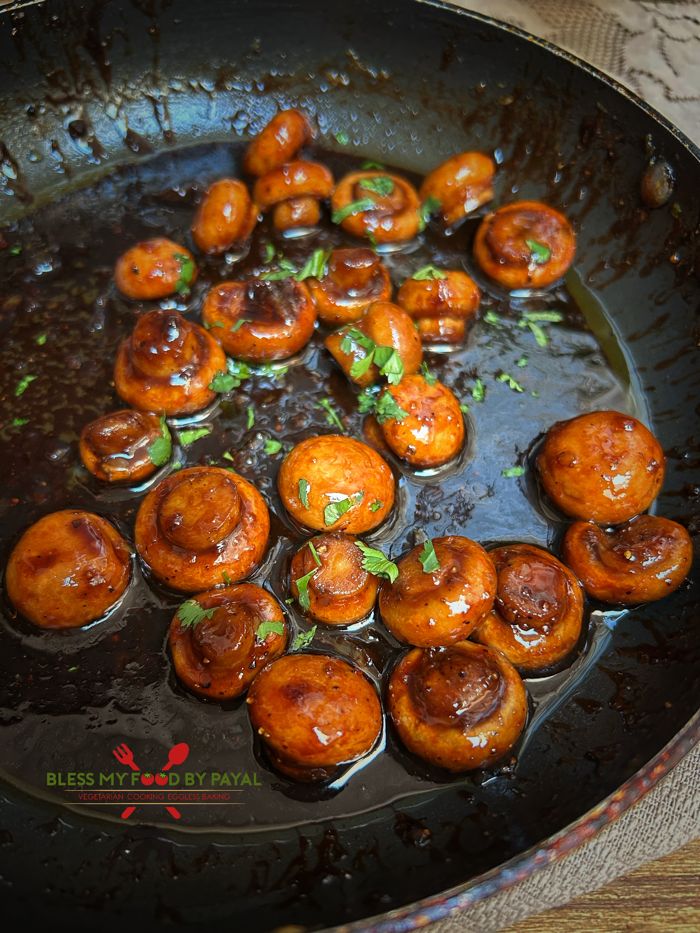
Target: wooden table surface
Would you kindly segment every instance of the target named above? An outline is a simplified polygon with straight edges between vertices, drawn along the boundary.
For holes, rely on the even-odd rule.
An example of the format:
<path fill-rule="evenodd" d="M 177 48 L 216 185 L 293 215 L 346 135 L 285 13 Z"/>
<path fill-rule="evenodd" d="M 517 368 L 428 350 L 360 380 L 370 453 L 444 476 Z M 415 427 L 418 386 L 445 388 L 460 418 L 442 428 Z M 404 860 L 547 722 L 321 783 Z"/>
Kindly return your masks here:
<path fill-rule="evenodd" d="M 502 933 L 604 933 L 700 933 L 700 839 L 665 857 L 650 863 L 591 894 L 583 895 L 564 907 L 557 908 L 516 924 Z"/>

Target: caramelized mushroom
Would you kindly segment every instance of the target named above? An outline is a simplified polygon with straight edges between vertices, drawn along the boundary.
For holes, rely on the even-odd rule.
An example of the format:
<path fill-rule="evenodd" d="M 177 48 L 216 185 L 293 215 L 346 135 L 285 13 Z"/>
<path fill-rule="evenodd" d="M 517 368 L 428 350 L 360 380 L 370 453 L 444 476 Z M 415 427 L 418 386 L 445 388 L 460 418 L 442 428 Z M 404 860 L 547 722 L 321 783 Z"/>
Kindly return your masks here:
<path fill-rule="evenodd" d="M 433 270 L 431 277 L 418 279 L 409 278 L 400 286 L 396 300 L 415 322 L 421 337 L 425 343 L 455 344 L 463 341 L 467 325 L 475 318 L 480 302 L 480 290 L 467 274 L 458 270 Z"/>
<path fill-rule="evenodd" d="M 388 416 L 378 414 L 382 410 L 381 399 L 377 415 L 385 442 L 397 456 L 417 468 L 431 468 L 440 466 L 454 459 L 462 449 L 465 439 L 465 426 L 459 402 L 451 390 L 437 380 L 430 383 L 420 374 L 406 376 L 396 385 L 385 386 L 382 395 L 391 395 L 395 404 L 387 408 Z"/>
<path fill-rule="evenodd" d="M 496 571 L 486 551 L 476 542 L 462 536 L 447 536 L 433 539 L 415 547 L 397 562 L 399 576 L 394 583 L 384 582 L 380 590 L 379 606 L 383 622 L 396 638 L 403 642 L 422 647 L 445 646 L 466 638 L 492 607 L 496 591 Z"/>
<path fill-rule="evenodd" d="M 278 477 L 278 488 L 282 503 L 293 518 L 307 528 L 324 531 L 331 529 L 356 534 L 364 533 L 380 525 L 387 517 L 393 506 L 395 494 L 395 481 L 390 468 L 380 455 L 360 441 L 342 435 L 322 435 L 308 438 L 295 446 L 283 460 Z"/>
<path fill-rule="evenodd" d="M 408 241 L 421 231 L 420 204 L 416 190 L 408 181 L 396 175 L 371 170 L 351 172 L 338 182 L 331 200 L 334 222 L 339 223 L 346 232 L 358 237 L 373 237 L 378 244 Z"/>
<path fill-rule="evenodd" d="M 389 302 L 381 301 L 370 305 L 364 317 L 356 324 L 348 325 L 332 333 L 325 339 L 324 344 L 350 380 L 360 386 L 367 386 L 377 381 L 384 374 L 392 381 L 397 381 L 402 375 L 418 372 L 423 354 L 420 338 L 412 321 L 400 307 Z"/>
<path fill-rule="evenodd" d="M 283 359 L 294 355 L 308 343 L 313 333 L 316 320 L 316 309 L 305 284 L 289 278 L 277 282 L 253 278 L 242 281 L 222 282 L 207 293 L 202 310 L 202 320 L 210 327 L 229 354 L 237 358 L 257 362 Z"/>
<path fill-rule="evenodd" d="M 359 320 L 372 302 L 390 300 L 392 288 L 389 272 L 373 250 L 367 248 L 335 249 L 329 257 L 326 274 L 320 279 L 309 278 L 307 283 L 321 320 L 328 324 L 345 324 Z"/>
<path fill-rule="evenodd" d="M 170 437 L 168 429 L 157 416 L 149 413 L 125 409 L 101 416 L 88 424 L 82 430 L 79 445 L 80 456 L 87 470 L 98 479 L 104 482 L 137 482 L 150 476 L 163 461 L 151 455 L 153 446 L 160 438 Z"/>
<path fill-rule="evenodd" d="M 576 247 L 575 235 L 570 223 L 562 214 L 545 204 L 534 201 L 521 201 L 502 207 L 485 217 L 476 234 L 474 248 L 475 257 L 482 270 L 491 278 L 506 289 L 514 289 L 546 287 L 563 277 L 573 261 Z"/>
<path fill-rule="evenodd" d="M 333 176 L 326 167 L 318 163 L 306 161 L 293 161 L 271 171 L 259 178 L 254 187 L 254 199 L 264 213 L 274 207 L 273 222 L 275 229 L 281 232 L 294 228 L 315 226 L 320 218 L 319 201 L 329 198 L 333 190 Z"/>
<path fill-rule="evenodd" d="M 319 535 L 302 545 L 292 559 L 290 570 L 291 592 L 304 611 L 315 620 L 329 625 L 348 624 L 364 619 L 371 611 L 374 605 L 378 588 L 378 578 L 362 568 L 363 555 L 357 544 L 357 539 L 349 535 L 337 532 Z"/>
<path fill-rule="evenodd" d="M 521 679 L 514 667 L 499 653 L 470 642 L 462 642 L 446 648 L 412 649 L 401 659 L 391 675 L 388 691 L 389 715 L 403 744 L 414 754 L 431 764 L 455 772 L 461 772 L 492 765 L 509 752 L 520 736 L 527 718 L 527 695 Z"/>
<path fill-rule="evenodd" d="M 614 411 L 596 411 L 553 425 L 548 431 L 537 460 L 537 467 L 543 488 L 552 501 L 562 512 L 575 518 L 613 524 L 623 522 L 646 510 L 659 493 L 665 474 L 665 458 L 659 443 L 647 428 L 633 417 Z"/>
<path fill-rule="evenodd" d="M 564 660 L 578 644 L 583 620 L 583 597 L 580 585 L 572 572 L 546 550 L 527 544 L 515 544 L 497 548 L 489 552 L 498 576 L 495 606 L 472 634 L 474 639 L 500 652 L 521 671 L 531 672 L 551 667 Z"/>
<path fill-rule="evenodd" d="M 153 310 L 139 317 L 132 334 L 121 343 L 116 358 L 114 374 L 115 388 L 123 400 L 135 408 L 173 415 L 192 413 L 205 408 L 217 395 L 209 386 L 215 375 L 226 369 L 226 360 L 222 348 L 205 329 L 187 320 L 175 311 Z"/>
<path fill-rule="evenodd" d="M 167 238 L 157 237 L 137 243 L 123 254 L 117 261 L 114 274 L 117 287 L 122 294 L 129 298 L 137 300 L 149 300 L 160 299 L 176 293 L 186 293 L 197 278 L 197 269 L 191 251 Z"/>
<path fill-rule="evenodd" d="M 104 616 L 122 597 L 130 580 L 130 548 L 112 524 L 100 516 L 82 510 L 63 510 L 46 515 L 28 528 L 13 549 L 6 569 L 5 586 L 8 597 L 19 613 L 35 625 L 44 628 L 69 628 L 83 626 Z"/>
<path fill-rule="evenodd" d="M 574 522 L 565 535 L 563 549 L 564 559 L 579 578 L 588 594 L 605 603 L 631 605 L 659 600 L 677 589 L 688 575 L 693 559 L 692 540 L 684 527 L 666 518 L 650 515 L 642 515 L 614 529 L 603 529 L 589 522 Z"/>
<path fill-rule="evenodd" d="M 495 172 L 495 164 L 492 158 L 480 152 L 464 152 L 453 156 L 436 168 L 425 177 L 420 189 L 420 197 L 423 202 L 433 199 L 439 203 L 439 211 L 443 224 L 447 227 L 453 226 L 479 207 L 493 198 L 493 180 Z"/>
<path fill-rule="evenodd" d="M 244 692 L 265 664 L 282 655 L 287 642 L 288 630 L 281 607 L 267 591 L 253 584 L 242 584 L 204 592 L 190 602 L 196 611 L 191 615 L 184 614 L 182 607 L 172 620 L 169 632 L 169 645 L 176 674 L 187 688 L 198 695 L 218 700 L 233 699 Z"/>
<path fill-rule="evenodd" d="M 295 108 L 279 112 L 249 144 L 243 160 L 243 168 L 250 175 L 261 176 L 279 167 L 293 159 L 300 149 L 313 138 L 313 130 L 307 118 Z"/>
<path fill-rule="evenodd" d="M 176 590 L 187 592 L 198 592 L 224 582 L 238 582 L 250 574 L 260 562 L 266 549 L 270 524 L 268 509 L 261 495 L 253 485 L 242 477 L 225 469 L 213 467 L 193 467 L 171 475 L 151 490 L 141 504 L 136 518 L 135 541 L 140 557 L 158 580 Z"/>
<path fill-rule="evenodd" d="M 207 253 L 221 253 L 248 239 L 257 221 L 259 208 L 252 201 L 245 185 L 237 179 L 225 178 L 213 183 L 207 190 L 198 208 L 192 227 L 193 239 L 200 250 Z"/>
<path fill-rule="evenodd" d="M 317 782 L 332 778 L 339 768 L 363 757 L 373 748 L 380 736 L 382 719 L 380 702 L 375 689 L 361 671 L 342 660 L 319 654 L 290 654 L 270 663 L 258 676 L 251 687 L 247 700 L 251 723 L 263 742 L 271 762 L 276 769 L 294 780 L 302 782 Z"/>

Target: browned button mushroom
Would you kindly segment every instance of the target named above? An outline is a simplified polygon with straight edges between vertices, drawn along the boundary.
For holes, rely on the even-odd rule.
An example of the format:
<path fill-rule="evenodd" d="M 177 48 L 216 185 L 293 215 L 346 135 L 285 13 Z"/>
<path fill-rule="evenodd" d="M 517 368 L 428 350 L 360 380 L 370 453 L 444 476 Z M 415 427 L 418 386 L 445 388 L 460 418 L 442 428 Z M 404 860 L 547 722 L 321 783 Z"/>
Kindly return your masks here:
<path fill-rule="evenodd" d="M 274 207 L 273 223 L 278 232 L 294 228 L 315 226 L 320 218 L 319 201 L 329 198 L 333 190 L 333 177 L 329 170 L 321 164 L 307 161 L 293 161 L 273 170 L 258 179 L 254 188 L 254 199 L 264 213 Z"/>
<path fill-rule="evenodd" d="M 242 281 L 223 282 L 208 291 L 202 310 L 202 319 L 230 355 L 242 359 L 257 362 L 283 359 L 294 355 L 308 343 L 313 333 L 316 320 L 316 309 L 305 284 L 291 279 L 272 281 L 252 278 Z"/>
<path fill-rule="evenodd" d="M 461 642 L 448 648 L 413 649 L 402 658 L 391 675 L 388 692 L 388 703 L 391 720 L 403 744 L 414 754 L 431 764 L 455 773 L 491 765 L 508 753 L 520 736 L 527 718 L 527 695 L 521 679 L 514 667 L 499 653 L 470 642 Z"/>
<path fill-rule="evenodd" d="M 395 583 L 383 583 L 378 597 L 382 620 L 395 637 L 406 643 L 423 647 L 448 645 L 466 638 L 492 607 L 496 590 L 496 571 L 486 551 L 476 542 L 462 536 L 447 536 L 433 539 L 415 547 L 397 562 L 399 574 Z"/>
<path fill-rule="evenodd" d="M 152 455 L 154 444 L 163 438 L 167 446 L 170 437 L 167 426 L 154 414 L 125 409 L 101 416 L 88 424 L 82 430 L 79 445 L 80 455 L 84 465 L 96 478 L 104 482 L 136 482 L 147 478 L 167 459 Z"/>
<path fill-rule="evenodd" d="M 261 495 L 253 485 L 237 474 L 215 467 L 193 467 L 169 476 L 150 491 L 140 506 L 136 519 L 135 540 L 139 555 L 157 579 L 174 589 L 186 592 L 198 592 L 225 582 L 236 582 L 248 576 L 260 562 L 266 549 L 270 524 L 268 509 Z"/>
<path fill-rule="evenodd" d="M 582 582 L 588 594 L 604 603 L 631 605 L 658 600 L 671 593 L 679 587 L 689 572 L 693 556 L 692 540 L 684 527 L 666 518 L 649 515 L 642 515 L 617 528 L 605 530 L 589 522 L 574 522 L 567 531 L 563 546 L 564 559 Z"/>
<path fill-rule="evenodd" d="M 393 506 L 395 494 L 395 480 L 390 468 L 380 455 L 363 443 L 348 437 L 337 435 L 322 435 L 308 438 L 296 445 L 284 459 L 278 477 L 278 487 L 282 503 L 293 518 L 305 527 L 323 531 L 331 529 L 359 534 L 377 527 L 387 518 Z"/>
<path fill-rule="evenodd" d="M 114 373 L 115 388 L 122 399 L 135 408 L 172 415 L 192 413 L 204 408 L 214 400 L 216 393 L 209 387 L 216 374 L 226 370 L 226 359 L 222 348 L 205 329 L 187 320 L 177 312 L 153 310 L 139 317 L 131 335 L 122 341 L 117 354 Z"/>
<path fill-rule="evenodd" d="M 489 552 L 498 574 L 496 599 L 494 608 L 479 625 L 472 637 L 500 652 L 520 670 L 529 672 L 545 669 L 559 663 L 569 655 L 579 640 L 583 618 L 583 597 L 580 585 L 572 572 L 552 555 L 538 547 L 525 544 L 515 544 L 497 548 Z"/>
<path fill-rule="evenodd" d="M 309 279 L 307 284 L 317 307 L 319 316 L 325 324 L 343 324 L 358 321 L 372 302 L 390 300 L 392 288 L 389 272 L 372 249 L 362 248 L 333 250 L 329 258 L 326 272 L 322 279 Z"/>
<path fill-rule="evenodd" d="M 265 664 L 281 655 L 287 643 L 288 631 L 281 607 L 269 593 L 255 584 L 242 584 L 206 592 L 182 605 L 172 620 L 169 632 L 169 645 L 176 674 L 188 689 L 201 696 L 220 700 L 231 699 L 242 694 Z"/>
<path fill-rule="evenodd" d="M 427 343 L 455 344 L 463 341 L 467 325 L 475 318 L 480 302 L 480 292 L 476 284 L 466 273 L 456 270 L 429 269 L 426 273 L 427 277 L 418 279 L 410 278 L 403 283 L 397 294 L 397 301 L 416 323 L 422 340 Z"/>
<path fill-rule="evenodd" d="M 438 212 L 445 226 L 449 227 L 453 226 L 479 207 L 493 198 L 493 180 L 495 172 L 495 164 L 491 157 L 479 152 L 465 152 L 453 156 L 436 168 L 425 177 L 420 189 L 420 199 L 424 202 L 436 201 L 435 211 Z"/>
<path fill-rule="evenodd" d="M 213 183 L 207 190 L 198 208 L 192 227 L 193 239 L 200 250 L 207 253 L 220 253 L 248 239 L 257 221 L 259 208 L 252 201 L 245 185 L 237 179 L 225 178 Z"/>
<path fill-rule="evenodd" d="M 548 431 L 537 459 L 537 467 L 543 488 L 554 504 L 566 514 L 580 519 L 612 524 L 623 522 L 646 510 L 659 493 L 665 474 L 665 458 L 659 443 L 647 428 L 633 417 L 614 411 L 597 411 L 555 424 Z"/>
<path fill-rule="evenodd" d="M 26 530 L 12 552 L 6 569 L 5 584 L 8 597 L 20 614 L 34 624 L 43 628 L 67 628 L 83 626 L 104 616 L 124 594 L 130 580 L 130 550 L 128 544 L 108 521 L 98 515 L 78 510 L 65 510 L 46 515 Z"/>
<path fill-rule="evenodd" d="M 384 439 L 389 448 L 400 458 L 417 468 L 434 468 L 449 462 L 457 456 L 463 447 L 465 438 L 465 426 L 459 402 L 450 389 L 437 380 L 430 383 L 421 375 L 404 376 L 398 385 L 389 385 L 382 391 L 393 398 L 394 404 L 385 408 L 386 416 L 382 414 L 381 396 L 376 417 L 380 424 Z"/>
<path fill-rule="evenodd" d="M 382 300 L 370 305 L 364 317 L 355 324 L 348 325 L 328 335 L 324 342 L 326 347 L 351 381 L 362 387 L 368 386 L 383 376 L 393 383 L 399 381 L 403 375 L 418 372 L 423 354 L 420 338 L 410 318 L 399 306 Z"/>
<path fill-rule="evenodd" d="M 563 277 L 573 261 L 576 247 L 575 235 L 570 223 L 562 214 L 545 204 L 534 201 L 522 201 L 505 206 L 485 217 L 476 234 L 474 248 L 475 258 L 484 272 L 500 285 L 510 290 L 534 287 L 547 287 Z"/>
<path fill-rule="evenodd" d="M 250 175 L 261 176 L 279 167 L 293 159 L 300 149 L 313 138 L 313 130 L 307 118 L 296 109 L 288 109 L 280 112 L 270 121 L 257 137 L 250 142 L 243 160 L 243 168 Z"/>
<path fill-rule="evenodd" d="M 290 570 L 291 592 L 304 611 L 313 619 L 326 624 L 349 624 L 365 618 L 371 611 L 374 605 L 378 588 L 378 578 L 362 568 L 363 555 L 354 537 L 336 532 L 319 535 L 302 545 L 292 559 Z"/>
<path fill-rule="evenodd" d="M 294 780 L 302 782 L 322 781 L 333 777 L 339 767 L 350 764 L 366 755 L 376 743 L 381 733 L 381 706 L 375 689 L 360 670 L 339 659 L 317 654 L 289 654 L 268 665 L 253 682 L 247 700 L 251 724 L 260 737 L 275 768 Z"/>
<path fill-rule="evenodd" d="M 197 269 L 192 255 L 188 249 L 166 238 L 158 237 L 138 243 L 125 252 L 117 261 L 114 274 L 117 287 L 122 294 L 129 298 L 137 300 L 151 300 L 163 298 L 176 293 L 186 293 L 197 278 Z"/>
<path fill-rule="evenodd" d="M 373 237 L 377 243 L 390 243 L 410 240 L 420 232 L 421 226 L 419 198 L 415 189 L 408 181 L 396 175 L 373 170 L 352 172 L 339 181 L 332 196 L 333 221 L 340 224 L 348 233 L 358 237 Z"/>

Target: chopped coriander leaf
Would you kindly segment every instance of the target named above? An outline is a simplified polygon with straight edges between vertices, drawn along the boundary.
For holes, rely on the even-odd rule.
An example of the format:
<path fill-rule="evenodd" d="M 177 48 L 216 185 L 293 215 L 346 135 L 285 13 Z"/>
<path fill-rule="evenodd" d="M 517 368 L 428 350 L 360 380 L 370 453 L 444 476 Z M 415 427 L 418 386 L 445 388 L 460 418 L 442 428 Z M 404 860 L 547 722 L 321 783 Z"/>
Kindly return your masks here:
<path fill-rule="evenodd" d="M 376 209 L 376 204 L 374 200 L 369 198 L 363 198 L 352 202 L 332 213 L 332 222 L 336 224 L 340 224 L 346 219 L 351 216 Z"/>
<path fill-rule="evenodd" d="M 364 491 L 360 491 L 352 496 L 344 498 L 338 501 L 332 502 L 327 505 L 324 510 L 324 522 L 326 526 L 332 526 L 355 505 L 359 504 L 364 497 Z"/>
<path fill-rule="evenodd" d="M 217 321 L 211 323 L 203 322 L 203 326 L 208 330 L 215 328 L 224 328 L 224 323 Z"/>
<path fill-rule="evenodd" d="M 385 176 L 377 176 L 375 177 L 362 179 L 359 184 L 360 188 L 364 189 L 383 197 L 390 195 L 394 190 L 394 182 L 389 178 Z"/>
<path fill-rule="evenodd" d="M 360 413 L 365 414 L 373 411 L 377 402 L 377 392 L 376 387 L 369 387 L 362 390 L 358 396 L 358 409 Z"/>
<path fill-rule="evenodd" d="M 233 584 L 233 582 L 230 576 L 226 570 L 225 570 L 223 571 L 222 572 L 222 579 L 224 584 L 228 586 Z"/>
<path fill-rule="evenodd" d="M 500 316 L 490 309 L 485 312 L 483 320 L 490 325 L 498 327 L 502 326 L 502 322 Z"/>
<path fill-rule="evenodd" d="M 193 628 L 205 619 L 211 619 L 216 610 L 216 606 L 206 610 L 194 599 L 189 599 L 182 603 L 177 612 L 177 617 L 180 623 L 183 628 Z"/>
<path fill-rule="evenodd" d="M 263 620 L 258 625 L 255 632 L 255 640 L 259 643 L 264 642 L 270 634 L 283 635 L 285 630 L 284 624 L 282 621 L 274 620 Z"/>
<path fill-rule="evenodd" d="M 423 568 L 423 573 L 431 573 L 440 568 L 440 564 L 431 538 L 425 540 L 422 551 L 418 557 Z"/>
<path fill-rule="evenodd" d="M 298 482 L 298 493 L 299 499 L 304 508 L 309 508 L 308 494 L 310 486 L 309 481 L 302 477 Z"/>
<path fill-rule="evenodd" d="M 326 420 L 329 425 L 337 427 L 340 431 L 345 432 L 345 427 L 333 406 L 331 400 L 328 398 L 323 398 L 318 402 L 316 407 L 323 409 L 326 413 Z"/>
<path fill-rule="evenodd" d="M 9 250 L 9 254 L 14 257 L 19 256 L 22 252 L 22 246 L 18 244 L 14 244 Z"/>
<path fill-rule="evenodd" d="M 354 344 L 368 351 L 373 351 L 376 347 L 375 342 L 363 332 L 356 328 L 352 327 L 345 331 L 341 343 L 340 348 L 343 353 L 349 354 L 354 352 Z"/>
<path fill-rule="evenodd" d="M 222 372 L 217 372 L 207 388 L 218 393 L 226 393 L 231 391 L 240 384 L 233 375 Z"/>
<path fill-rule="evenodd" d="M 532 239 L 526 239 L 525 242 L 531 253 L 531 261 L 537 265 L 542 265 L 548 262 L 551 257 L 551 249 L 544 244 Z"/>
<path fill-rule="evenodd" d="M 359 379 L 367 373 L 374 361 L 374 350 L 371 350 L 362 357 L 353 362 L 350 368 L 350 374 L 352 378 Z"/>
<path fill-rule="evenodd" d="M 179 470 L 183 468 L 183 463 L 178 461 L 175 461 L 171 466 L 171 470 L 174 472 Z"/>
<path fill-rule="evenodd" d="M 520 393 L 524 391 L 523 387 L 508 373 L 503 372 L 498 375 L 497 380 L 499 382 L 507 384 L 509 388 L 513 391 Z"/>
<path fill-rule="evenodd" d="M 70 672 L 74 672 L 79 670 L 79 666 L 75 665 L 73 665 L 67 669 L 69 673 Z"/>
<path fill-rule="evenodd" d="M 175 290 L 178 294 L 183 295 L 188 293 L 194 277 L 195 269 L 195 265 L 193 259 L 184 254 L 177 253 L 173 256 L 180 263 L 179 277 L 175 286 Z"/>
<path fill-rule="evenodd" d="M 43 346 L 47 343 L 48 335 L 45 333 L 41 333 L 43 334 L 38 335 L 35 342 L 39 346 Z"/>
<path fill-rule="evenodd" d="M 28 418 L 15 417 L 11 422 L 11 426 L 16 427 L 20 427 L 25 425 L 30 422 Z"/>
<path fill-rule="evenodd" d="M 222 455 L 223 459 L 231 462 L 235 462 L 235 458 L 233 456 L 229 451 L 225 451 Z"/>
<path fill-rule="evenodd" d="M 264 281 L 281 281 L 296 275 L 298 270 L 287 258 L 279 257 L 277 265 L 277 269 L 264 272 L 259 275 L 259 278 Z"/>
<path fill-rule="evenodd" d="M 282 378 L 287 374 L 289 367 L 280 365 L 274 365 L 270 363 L 265 363 L 258 367 L 255 371 L 257 375 L 264 376 L 276 379 L 278 378 Z"/>
<path fill-rule="evenodd" d="M 322 566 L 321 565 L 321 560 L 316 548 L 311 540 L 308 542 L 308 546 L 311 552 L 315 562 L 318 567 Z"/>
<path fill-rule="evenodd" d="M 440 200 L 433 196 L 429 196 L 421 205 L 419 211 L 419 231 L 423 230 L 431 218 L 431 216 L 439 210 L 442 206 Z"/>
<path fill-rule="evenodd" d="M 265 263 L 269 264 L 274 260 L 276 253 L 276 249 L 272 243 L 266 243 L 264 250 L 264 259 Z"/>
<path fill-rule="evenodd" d="M 324 277 L 326 273 L 326 266 L 331 250 L 316 249 L 308 259 L 300 271 L 294 277 L 296 281 L 302 281 L 310 277 L 319 279 Z"/>
<path fill-rule="evenodd" d="M 340 131 L 334 134 L 335 139 L 339 145 L 344 146 L 348 145 L 349 141 L 349 135 L 344 131 Z"/>
<path fill-rule="evenodd" d="M 375 235 L 370 231 L 366 231 L 366 235 L 372 249 L 376 252 L 378 245 Z"/>
<path fill-rule="evenodd" d="M 390 384 L 395 385 L 399 384 L 404 375 L 404 366 L 401 358 L 397 351 L 392 347 L 376 346 L 374 353 L 374 363 L 379 367 L 380 375 L 385 376 Z"/>
<path fill-rule="evenodd" d="M 308 647 L 312 642 L 318 626 L 314 625 L 307 633 L 299 633 L 295 638 L 292 644 L 292 650 L 295 651 Z"/>
<path fill-rule="evenodd" d="M 401 423 L 409 414 L 403 409 L 402 409 L 391 393 L 385 390 L 376 400 L 374 407 L 374 416 L 379 424 L 383 424 L 390 419 Z"/>
<path fill-rule="evenodd" d="M 525 471 L 524 467 L 520 466 L 514 466 L 512 467 L 506 468 L 501 471 L 501 475 L 505 478 L 512 478 L 519 477 L 524 475 Z"/>
<path fill-rule="evenodd" d="M 538 324 L 530 321 L 531 322 L 527 322 L 527 326 L 535 338 L 537 344 L 541 347 L 546 347 L 549 343 L 549 339 L 542 327 Z"/>
<path fill-rule="evenodd" d="M 29 374 L 22 377 L 17 384 L 14 391 L 15 398 L 22 396 L 32 382 L 38 378 L 36 375 Z"/>
<path fill-rule="evenodd" d="M 437 376 L 433 373 L 425 362 L 421 362 L 420 371 L 427 384 L 433 386 L 437 381 Z"/>
<path fill-rule="evenodd" d="M 246 425 L 248 431 L 255 425 L 255 411 L 253 405 L 248 405 L 246 409 Z"/>
<path fill-rule="evenodd" d="M 418 281 L 441 279 L 447 278 L 447 272 L 431 264 L 428 264 L 421 267 L 413 273 L 411 279 Z"/>
<path fill-rule="evenodd" d="M 370 171 L 375 170 L 380 171 L 384 171 L 386 167 L 381 163 L 369 160 L 365 160 L 360 166 L 361 170 L 366 171 Z"/>
<path fill-rule="evenodd" d="M 517 360 L 516 365 L 520 368 L 525 368 L 528 364 L 528 359 L 526 356 L 522 356 Z"/>
<path fill-rule="evenodd" d="M 370 512 L 375 512 L 381 509 L 384 503 L 380 500 L 376 500 L 369 504 Z"/>
<path fill-rule="evenodd" d="M 485 387 L 483 383 L 480 378 L 477 378 L 474 385 L 471 389 L 471 393 L 472 397 L 475 402 L 480 403 L 484 401 L 485 397 Z"/>
<path fill-rule="evenodd" d="M 272 439 L 267 439 L 264 444 L 263 450 L 264 454 L 269 456 L 276 455 L 282 448 L 282 444 L 280 441 Z"/>
<path fill-rule="evenodd" d="M 298 593 L 297 598 L 299 604 L 303 611 L 308 611 L 310 607 L 310 601 L 308 591 L 309 584 L 312 578 L 317 572 L 318 568 L 316 567 L 304 576 L 297 578 L 294 582 L 297 588 Z"/>
<path fill-rule="evenodd" d="M 392 583 L 398 578 L 399 572 L 397 565 L 386 557 L 386 556 L 381 550 L 370 547 L 358 540 L 355 544 L 363 554 L 362 566 L 364 570 L 373 575 L 386 578 Z"/>
<path fill-rule="evenodd" d="M 212 427 L 203 427 L 178 432 L 178 438 L 181 445 L 187 447 L 191 445 L 198 440 L 212 433 Z"/>
<path fill-rule="evenodd" d="M 466 403 L 460 403 L 460 411 L 464 414 L 468 413 L 470 409 L 469 405 Z"/>
<path fill-rule="evenodd" d="M 245 323 L 249 323 L 248 319 L 244 318 L 240 318 L 228 329 L 232 333 L 236 333 Z"/>
<path fill-rule="evenodd" d="M 160 436 L 148 447 L 148 455 L 153 464 L 158 467 L 162 466 L 169 461 L 172 451 L 172 441 L 165 417 L 161 415 L 160 422 Z"/>
<path fill-rule="evenodd" d="M 518 323 L 522 326 L 530 322 L 536 322 L 559 323 L 564 320 L 564 316 L 561 312 L 553 310 L 546 310 L 544 311 L 524 311 L 522 315 L 522 321 Z"/>

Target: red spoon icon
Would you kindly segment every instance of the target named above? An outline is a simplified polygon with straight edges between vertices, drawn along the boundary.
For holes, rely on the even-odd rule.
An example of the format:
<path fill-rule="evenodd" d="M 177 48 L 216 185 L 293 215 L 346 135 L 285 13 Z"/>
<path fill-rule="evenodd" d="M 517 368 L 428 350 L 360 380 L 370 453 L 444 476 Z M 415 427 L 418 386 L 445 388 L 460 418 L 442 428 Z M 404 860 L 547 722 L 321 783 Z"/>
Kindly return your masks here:
<path fill-rule="evenodd" d="M 190 749 L 187 743 L 182 742 L 172 746 L 168 754 L 168 760 L 166 764 L 161 770 L 161 772 L 167 772 L 172 766 L 182 764 L 188 757 Z"/>

